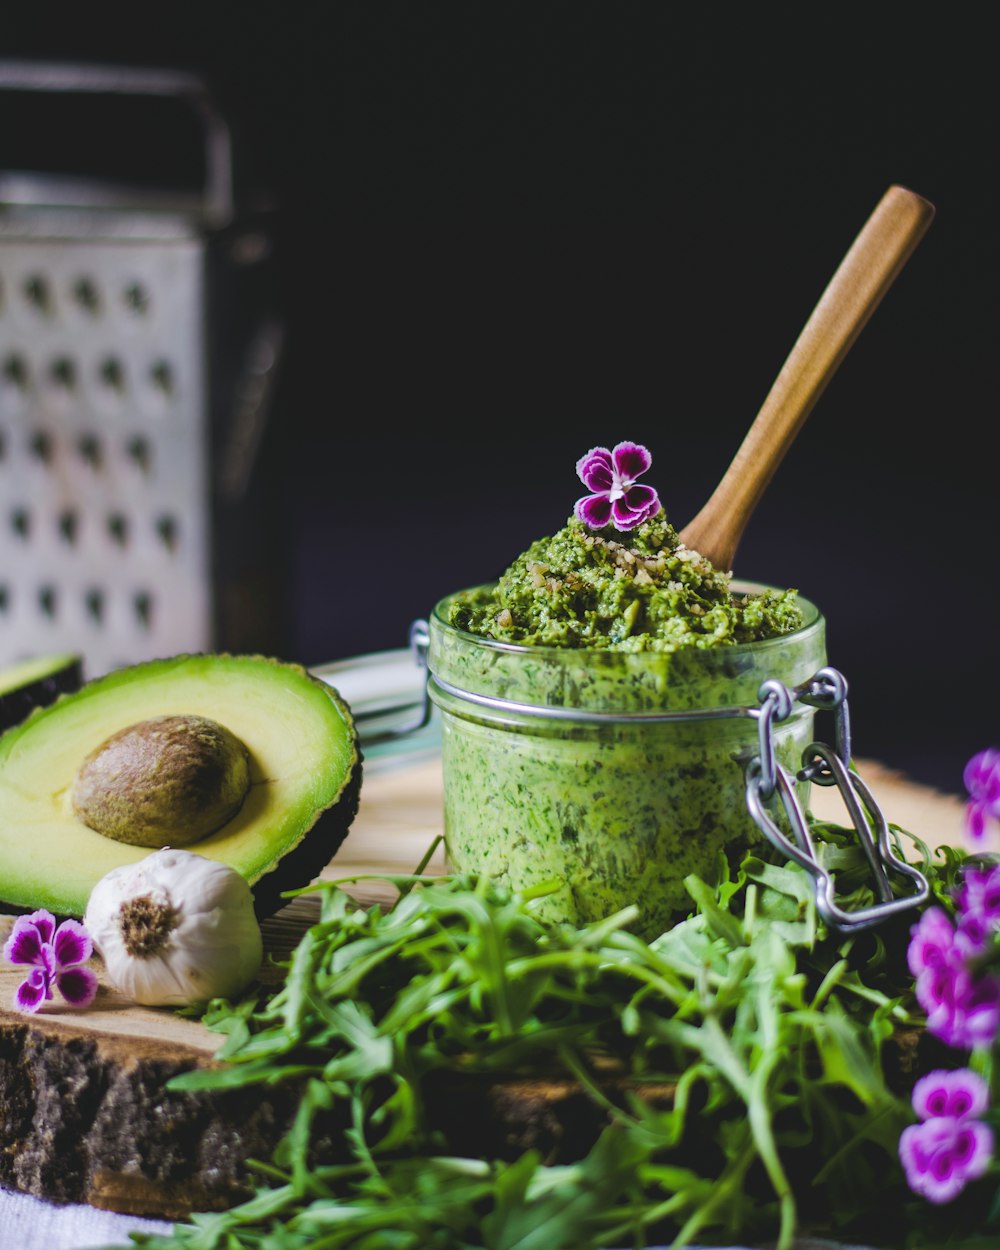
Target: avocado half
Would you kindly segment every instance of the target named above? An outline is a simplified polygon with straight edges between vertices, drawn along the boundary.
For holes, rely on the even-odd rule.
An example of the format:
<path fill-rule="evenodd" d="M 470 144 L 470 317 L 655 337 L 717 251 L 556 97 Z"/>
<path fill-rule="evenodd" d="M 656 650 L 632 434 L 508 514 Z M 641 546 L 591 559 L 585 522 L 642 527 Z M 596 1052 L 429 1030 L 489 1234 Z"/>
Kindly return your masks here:
<path fill-rule="evenodd" d="M 36 707 L 47 706 L 62 694 L 78 690 L 83 683 L 82 656 L 71 653 L 60 653 L 26 659 L 0 669 L 0 732 L 19 723 Z"/>
<path fill-rule="evenodd" d="M 0 735 L 0 900 L 19 909 L 47 908 L 58 916 L 82 917 L 92 888 L 110 870 L 149 855 L 150 845 L 132 845 L 91 829 L 75 814 L 72 793 L 80 767 L 116 733 L 156 718 L 203 717 L 222 726 L 246 747 L 250 783 L 239 810 L 215 831 L 185 846 L 189 850 L 232 866 L 250 883 L 258 916 L 263 919 L 283 906 L 282 891 L 308 886 L 331 859 L 345 837 L 359 806 L 362 764 L 358 734 L 349 707 L 336 690 L 300 666 L 261 656 L 193 654 L 135 664 L 92 680 L 47 707 L 37 708 L 20 724 Z"/>

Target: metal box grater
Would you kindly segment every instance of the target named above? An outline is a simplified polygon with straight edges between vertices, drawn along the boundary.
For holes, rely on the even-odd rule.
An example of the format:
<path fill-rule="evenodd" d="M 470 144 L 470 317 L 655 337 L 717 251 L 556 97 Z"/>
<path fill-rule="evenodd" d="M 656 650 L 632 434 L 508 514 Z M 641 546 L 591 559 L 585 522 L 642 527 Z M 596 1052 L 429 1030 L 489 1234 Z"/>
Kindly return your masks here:
<path fill-rule="evenodd" d="M 252 506 L 253 467 L 280 352 L 281 326 L 262 298 L 269 241 L 262 220 L 239 221 L 233 211 L 230 130 L 199 79 L 185 73 L 112 67 L 0 62 L 0 92 L 58 94 L 67 104 L 82 93 L 100 93 L 128 108 L 128 97 L 157 96 L 194 109 L 204 136 L 204 183 L 193 192 L 160 192 L 56 174 L 0 173 L 0 666 L 34 655 L 73 650 L 82 656 L 87 677 L 148 658 L 243 644 L 225 628 L 226 611 L 245 620 L 249 598 L 226 568 L 241 562 L 222 549 L 221 535 L 235 531 L 231 516 Z M 249 645 L 268 646 L 265 626 Z M 267 596 L 267 586 L 256 573 L 255 591 Z"/>

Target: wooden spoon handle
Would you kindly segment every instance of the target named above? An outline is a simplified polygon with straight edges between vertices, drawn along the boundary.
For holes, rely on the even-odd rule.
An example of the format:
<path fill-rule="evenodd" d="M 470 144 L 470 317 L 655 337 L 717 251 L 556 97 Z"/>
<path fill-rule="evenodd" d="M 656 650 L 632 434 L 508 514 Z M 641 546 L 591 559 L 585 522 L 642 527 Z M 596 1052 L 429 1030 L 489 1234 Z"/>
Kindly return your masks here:
<path fill-rule="evenodd" d="M 730 466 L 710 499 L 679 535 L 684 544 L 705 556 L 720 570 L 729 571 L 746 523 L 797 433 L 846 354 L 929 227 L 935 211 L 933 204 L 902 186 L 889 187 L 840 264 L 793 347 Z"/>

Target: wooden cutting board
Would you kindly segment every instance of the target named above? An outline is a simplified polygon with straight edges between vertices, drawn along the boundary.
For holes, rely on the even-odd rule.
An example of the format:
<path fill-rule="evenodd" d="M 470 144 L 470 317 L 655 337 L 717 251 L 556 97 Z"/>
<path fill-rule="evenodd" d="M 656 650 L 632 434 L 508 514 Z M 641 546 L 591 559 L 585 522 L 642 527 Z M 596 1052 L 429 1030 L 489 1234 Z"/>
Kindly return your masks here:
<path fill-rule="evenodd" d="M 94 1005 L 83 1013 L 53 1003 L 32 1017 L 8 1009 L 23 971 L 0 965 L 0 1184 L 53 1200 L 82 1202 L 130 1214 L 182 1219 L 192 1211 L 226 1207 L 249 1194 L 246 1159 L 267 1158 L 293 1113 L 292 1096 L 286 1091 L 169 1094 L 163 1086 L 174 1073 L 210 1064 L 222 1038 L 172 1011 L 132 1006 L 103 981 Z M 421 756 L 367 761 L 360 808 L 349 835 L 322 877 L 327 879 L 414 871 L 442 829 L 440 758 L 432 749 Z M 858 767 L 889 820 L 934 845 L 962 843 L 962 800 L 912 783 L 872 762 Z M 483 1091 L 483 1114 L 497 1121 L 499 1134 L 516 1132 L 521 1148 L 540 1132 L 550 1144 L 573 1118 L 575 1090 L 567 1083 L 541 1081 Z M 315 897 L 297 900 L 265 925 L 265 947 L 278 958 L 286 956 L 319 911 Z M 813 809 L 821 819 L 845 820 L 837 794 L 814 787 Z M 360 880 L 349 889 L 361 902 L 392 901 L 394 891 L 383 883 Z M 439 846 L 428 870 L 444 871 L 443 854 Z M 99 959 L 91 965 L 102 975 Z"/>

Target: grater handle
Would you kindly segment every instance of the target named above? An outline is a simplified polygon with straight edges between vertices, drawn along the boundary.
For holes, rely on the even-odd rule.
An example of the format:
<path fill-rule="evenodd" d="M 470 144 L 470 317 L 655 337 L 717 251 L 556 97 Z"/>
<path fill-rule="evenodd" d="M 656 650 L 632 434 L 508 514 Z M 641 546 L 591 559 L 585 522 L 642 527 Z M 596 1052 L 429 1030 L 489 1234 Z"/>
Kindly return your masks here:
<path fill-rule="evenodd" d="M 178 98 L 189 101 L 201 119 L 205 135 L 206 173 L 203 191 L 205 218 L 220 228 L 230 223 L 234 214 L 232 138 L 229 125 L 217 107 L 205 81 L 196 74 L 179 70 L 109 65 L 22 61 L 0 59 L 0 90 L 73 94 L 77 93 Z"/>

